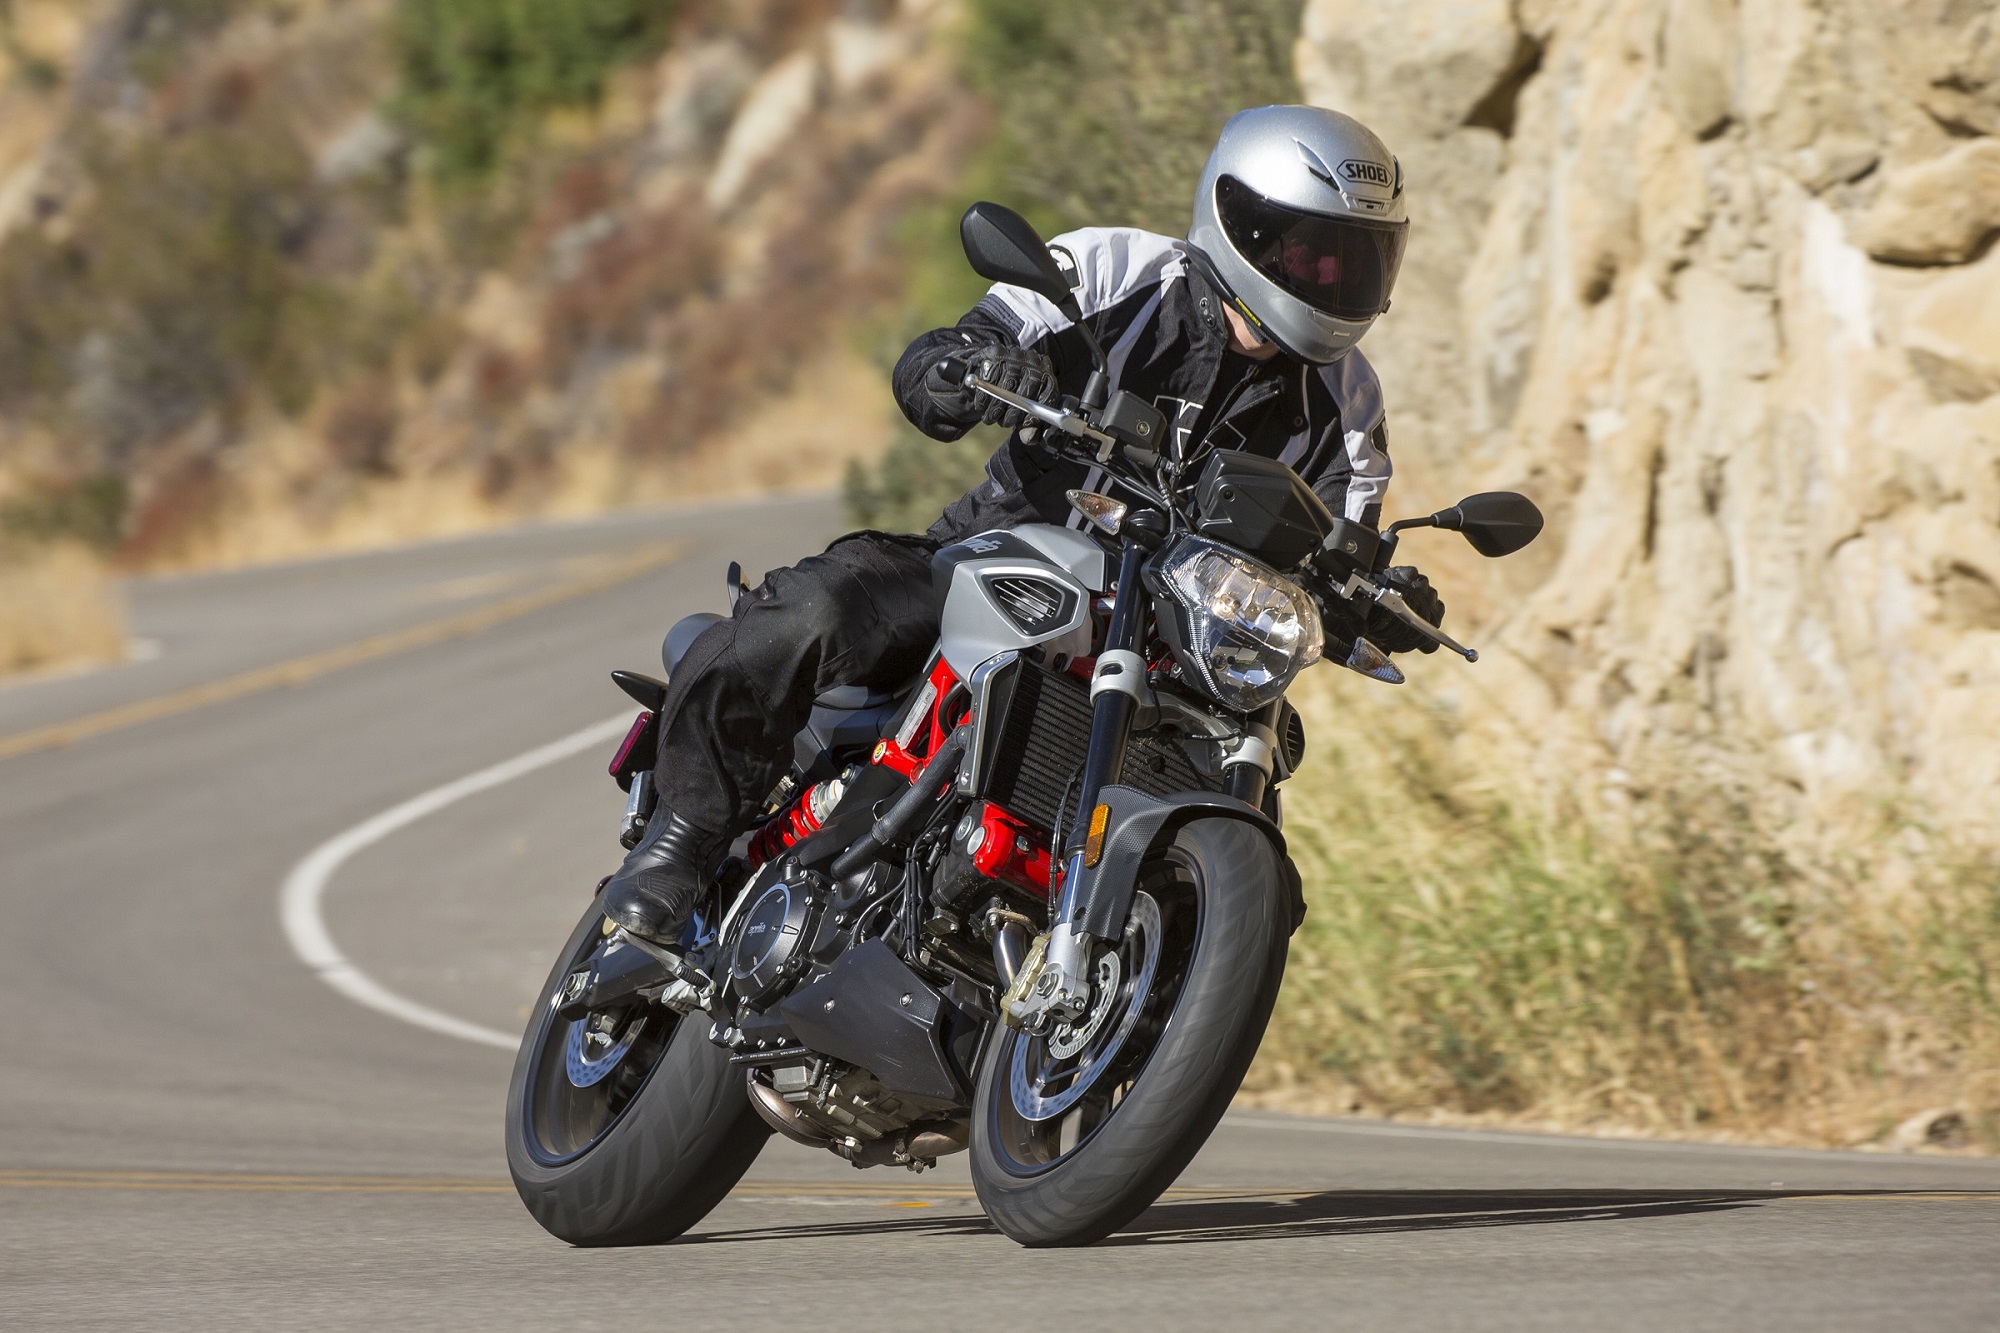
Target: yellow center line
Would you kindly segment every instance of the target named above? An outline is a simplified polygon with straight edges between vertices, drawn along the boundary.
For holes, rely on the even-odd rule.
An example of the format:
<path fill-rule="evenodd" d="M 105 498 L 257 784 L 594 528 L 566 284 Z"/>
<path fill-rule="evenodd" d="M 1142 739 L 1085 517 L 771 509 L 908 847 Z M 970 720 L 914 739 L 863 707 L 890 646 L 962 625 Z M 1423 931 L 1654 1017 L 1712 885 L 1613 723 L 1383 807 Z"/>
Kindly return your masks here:
<path fill-rule="evenodd" d="M 1917 1191 L 1802 1193 L 1786 1201 L 1807 1202 L 1847 1202 L 2000 1202 L 2000 1191 L 1966 1191 L 1925 1190 Z"/>
<path fill-rule="evenodd" d="M 122 705 L 0 739 L 0 760 L 32 752 L 63 747 L 99 735 L 276 688 L 295 686 L 349 666 L 469 635 L 559 603 L 606 590 L 675 561 L 686 551 L 686 542 L 672 541 L 650 545 L 630 554 L 603 562 L 581 576 L 454 615 L 158 696 Z"/>
<path fill-rule="evenodd" d="M 307 1174 L 55 1168 L 0 1168 L 0 1189 L 166 1191 L 403 1194 L 510 1194 L 514 1188 L 506 1181 L 480 1177 Z M 898 1207 L 921 1207 L 977 1200 L 971 1185 L 894 1181 L 866 1182 L 756 1180 L 739 1183 L 729 1197 L 741 1199 L 848 1201 Z M 1666 1205 L 1685 1197 L 1723 1199 L 1751 1197 L 1768 1202 L 1870 1203 L 2000 1202 L 2000 1190 L 1937 1190 L 1824 1192 L 1720 1189 L 1712 1191 L 1675 1191 L 1675 1198 L 1629 1201 L 1612 1199 L 1575 1203 L 1545 1204 L 1523 1199 L 1518 1211 L 1595 1211 L 1625 1203 Z M 1262 1187 L 1174 1186 L 1161 1195 L 1162 1202 L 1236 1200 L 1274 1202 L 1321 1197 L 1327 1191 Z"/>
<path fill-rule="evenodd" d="M 50 1168 L 0 1168 L 0 1188 L 258 1191 L 336 1192 L 507 1193 L 513 1188 L 505 1182 L 485 1178 Z M 970 1185 L 887 1182 L 778 1181 L 760 1180 L 740 1182 L 732 1192 L 733 1197 L 845 1199 L 909 1204 L 974 1200 L 977 1196 Z M 1303 1197 L 1312 1191 L 1177 1186 L 1166 1191 L 1165 1199 L 1264 1198 Z"/>

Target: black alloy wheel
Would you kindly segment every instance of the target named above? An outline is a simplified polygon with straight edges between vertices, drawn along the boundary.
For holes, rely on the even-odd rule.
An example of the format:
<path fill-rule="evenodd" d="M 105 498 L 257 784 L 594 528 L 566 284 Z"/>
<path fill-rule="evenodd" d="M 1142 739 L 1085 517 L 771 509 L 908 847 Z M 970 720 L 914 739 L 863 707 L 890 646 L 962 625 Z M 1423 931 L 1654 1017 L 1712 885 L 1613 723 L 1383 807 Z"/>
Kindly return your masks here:
<path fill-rule="evenodd" d="M 1012 1239 L 1029 1246 L 1087 1244 L 1107 1236 L 1149 1206 L 1199 1151 L 1240 1084 L 1262 1036 L 1282 978 L 1291 917 L 1279 855 L 1264 832 L 1241 820 L 1205 819 L 1188 824 L 1143 867 L 1125 935 L 1092 957 L 1093 1004 L 1082 1018 L 1040 1036 L 1003 1028 L 987 1045 L 974 1110 L 970 1168 L 988 1217 Z"/>

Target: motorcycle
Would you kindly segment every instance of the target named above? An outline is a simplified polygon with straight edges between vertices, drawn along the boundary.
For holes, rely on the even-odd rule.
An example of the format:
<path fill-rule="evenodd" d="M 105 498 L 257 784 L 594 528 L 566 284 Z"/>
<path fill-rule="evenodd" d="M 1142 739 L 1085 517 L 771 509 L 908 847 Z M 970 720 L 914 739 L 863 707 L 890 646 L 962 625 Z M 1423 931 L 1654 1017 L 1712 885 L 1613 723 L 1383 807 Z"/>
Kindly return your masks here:
<path fill-rule="evenodd" d="M 923 1168 L 966 1150 L 979 1201 L 1000 1231 L 1026 1246 L 1084 1245 L 1110 1234 L 1151 1204 L 1200 1150 L 1242 1082 L 1275 1002 L 1304 897 L 1282 833 L 1278 788 L 1304 762 L 1306 730 L 1284 694 L 1299 673 L 1324 655 L 1383 682 L 1404 677 L 1365 633 L 1371 614 L 1392 616 L 1471 663 L 1478 655 L 1419 617 L 1382 575 L 1406 529 L 1457 529 L 1485 556 L 1507 555 L 1534 540 L 1543 519 L 1525 496 L 1490 492 L 1379 532 L 1335 515 L 1281 462 L 1173 439 L 1158 409 L 1109 385 L 1105 359 L 1047 247 L 1018 214 L 981 202 L 961 222 L 967 256 L 979 275 L 1042 294 L 1082 328 L 1096 367 L 1080 398 L 1045 407 L 948 362 L 947 375 L 1026 414 L 1057 449 L 1092 466 L 1095 490 L 1068 493 L 1080 527 L 1034 525 L 976 535 L 936 553 L 944 599 L 939 643 L 927 670 L 894 694 L 843 688 L 819 699 L 761 822 L 736 843 L 673 951 L 613 928 L 592 906 L 572 933 L 533 1008 L 507 1093 L 506 1150 L 520 1197 L 547 1231 L 579 1246 L 663 1242 L 693 1226 L 733 1188 L 773 1132 L 864 1166 Z M 665 682 L 619 671 L 615 681 L 643 707 L 609 767 L 627 796 L 621 841 L 635 846 L 655 803 L 650 770 Z M 676 624 L 662 649 L 668 675 L 697 635 L 721 616 L 706 613 Z"/>

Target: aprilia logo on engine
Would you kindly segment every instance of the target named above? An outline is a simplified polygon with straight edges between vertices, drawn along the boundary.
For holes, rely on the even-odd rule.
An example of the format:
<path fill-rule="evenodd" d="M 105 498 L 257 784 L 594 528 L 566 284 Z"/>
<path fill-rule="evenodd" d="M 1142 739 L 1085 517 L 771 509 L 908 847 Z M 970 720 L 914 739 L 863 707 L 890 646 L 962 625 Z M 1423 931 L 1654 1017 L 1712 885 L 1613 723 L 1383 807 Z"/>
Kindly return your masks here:
<path fill-rule="evenodd" d="M 1341 176 L 1352 182 L 1369 184 L 1387 189 L 1393 187 L 1393 177 L 1389 168 L 1378 163 L 1362 160 L 1350 159 L 1342 162 L 1339 169 Z"/>

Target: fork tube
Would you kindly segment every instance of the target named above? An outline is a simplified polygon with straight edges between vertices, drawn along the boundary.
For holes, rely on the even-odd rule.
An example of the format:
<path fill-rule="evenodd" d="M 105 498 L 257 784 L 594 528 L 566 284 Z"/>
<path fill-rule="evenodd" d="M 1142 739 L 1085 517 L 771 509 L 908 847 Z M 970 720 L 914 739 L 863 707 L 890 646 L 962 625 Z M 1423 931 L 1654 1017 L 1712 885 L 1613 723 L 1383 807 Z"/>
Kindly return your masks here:
<path fill-rule="evenodd" d="M 1239 761 L 1225 760 L 1225 789 L 1227 794 L 1254 806 L 1262 806 L 1272 778 L 1276 753 L 1280 743 L 1276 727 L 1283 714 L 1283 703 L 1280 699 L 1249 715 L 1246 736 L 1257 743 L 1239 752 Z"/>
<path fill-rule="evenodd" d="M 1137 704 L 1134 693 L 1119 688 L 1097 691 L 1092 710 L 1092 727 L 1076 807 L 1066 843 L 1066 852 L 1075 852 L 1083 846 L 1089 818 L 1103 788 L 1119 781 Z M 1100 661 L 1111 652 L 1131 653 L 1138 649 L 1148 603 L 1140 571 L 1146 554 L 1137 544 L 1128 541 L 1122 549 L 1115 598 Z M 1143 690 L 1143 677 L 1133 684 Z"/>

